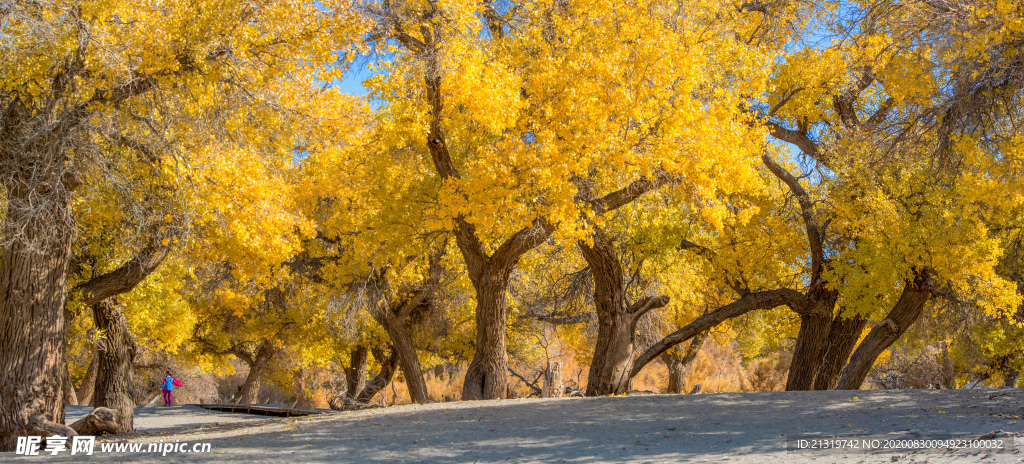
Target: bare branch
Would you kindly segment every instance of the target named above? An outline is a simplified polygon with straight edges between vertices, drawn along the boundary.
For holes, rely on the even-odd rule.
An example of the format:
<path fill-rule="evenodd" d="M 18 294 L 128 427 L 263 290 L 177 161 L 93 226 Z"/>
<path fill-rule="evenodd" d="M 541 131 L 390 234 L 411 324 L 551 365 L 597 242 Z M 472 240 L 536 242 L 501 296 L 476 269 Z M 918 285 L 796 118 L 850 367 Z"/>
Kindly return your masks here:
<path fill-rule="evenodd" d="M 812 285 L 820 280 L 822 270 L 824 266 L 823 231 L 817 220 L 813 204 L 808 194 L 793 175 L 776 163 L 768 154 L 764 154 L 761 159 L 765 165 L 772 173 L 786 184 L 797 199 L 799 203 L 808 238 L 808 242 L 811 254 L 811 281 Z"/>

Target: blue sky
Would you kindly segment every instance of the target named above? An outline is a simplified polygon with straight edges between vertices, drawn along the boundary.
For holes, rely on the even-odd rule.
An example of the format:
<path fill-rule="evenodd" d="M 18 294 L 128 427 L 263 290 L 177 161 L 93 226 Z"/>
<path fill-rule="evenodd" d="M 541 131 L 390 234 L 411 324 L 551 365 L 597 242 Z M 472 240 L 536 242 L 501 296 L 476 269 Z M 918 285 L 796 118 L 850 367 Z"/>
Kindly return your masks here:
<path fill-rule="evenodd" d="M 372 75 L 369 70 L 350 70 L 345 73 L 344 78 L 340 81 L 336 81 L 335 84 L 342 92 L 354 95 L 364 96 L 369 93 L 363 85 L 363 81 Z"/>

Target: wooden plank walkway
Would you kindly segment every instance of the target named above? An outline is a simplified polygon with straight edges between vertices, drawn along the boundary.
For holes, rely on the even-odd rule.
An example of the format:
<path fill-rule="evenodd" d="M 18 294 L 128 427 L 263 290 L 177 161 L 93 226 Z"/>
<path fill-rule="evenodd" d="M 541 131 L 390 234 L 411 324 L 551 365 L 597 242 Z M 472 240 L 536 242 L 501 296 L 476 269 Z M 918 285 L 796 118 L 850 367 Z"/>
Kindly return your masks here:
<path fill-rule="evenodd" d="M 322 411 L 298 409 L 265 405 L 237 404 L 199 404 L 200 407 L 211 410 L 226 412 L 252 414 L 281 417 L 305 416 L 323 413 Z"/>

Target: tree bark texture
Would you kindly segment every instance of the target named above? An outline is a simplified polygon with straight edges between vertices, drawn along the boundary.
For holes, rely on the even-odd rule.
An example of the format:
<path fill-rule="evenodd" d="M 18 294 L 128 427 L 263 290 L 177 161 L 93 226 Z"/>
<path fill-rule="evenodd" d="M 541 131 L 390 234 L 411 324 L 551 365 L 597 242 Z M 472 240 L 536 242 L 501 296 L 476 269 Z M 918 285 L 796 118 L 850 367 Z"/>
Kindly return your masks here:
<path fill-rule="evenodd" d="M 412 340 L 409 327 L 403 321 L 399 321 L 393 312 L 384 308 L 378 321 L 384 328 L 392 342 L 394 350 L 397 354 L 399 364 L 404 375 L 411 399 L 414 403 L 423 404 L 429 402 L 427 387 L 423 377 L 422 371 L 417 352 Z"/>
<path fill-rule="evenodd" d="M 275 355 L 276 351 L 269 342 L 265 341 L 260 344 L 255 353 L 251 356 L 243 359 L 249 366 L 250 370 L 236 400 L 236 404 L 258 404 L 260 391 L 263 384 L 263 378 Z"/>
<path fill-rule="evenodd" d="M 838 296 L 838 292 L 824 287 L 823 282 L 818 282 L 808 291 L 806 299 L 800 304 L 796 304 L 789 306 L 800 315 L 801 323 L 797 338 L 786 386 L 786 391 L 809 390 L 813 388 L 815 376 L 819 369 L 828 343 L 833 317 Z"/>
<path fill-rule="evenodd" d="M 102 332 L 103 336 L 97 346 L 98 361 L 94 403 L 97 407 L 105 407 L 113 410 L 117 413 L 118 433 L 134 433 L 133 415 L 135 404 L 132 393 L 134 386 L 134 379 L 132 371 L 133 361 L 138 348 L 128 327 L 124 312 L 109 299 L 92 305 L 92 309 L 96 328 Z"/>
<path fill-rule="evenodd" d="M 430 401 L 417 351 L 412 339 L 411 315 L 416 311 L 425 308 L 429 311 L 430 303 L 428 297 L 434 280 L 428 277 L 406 300 L 392 300 L 392 289 L 385 270 L 378 274 L 374 283 L 376 305 L 372 307 L 370 313 L 379 324 L 384 328 L 392 342 L 393 350 L 397 354 L 399 364 L 404 375 L 411 400 L 422 405 Z"/>
<path fill-rule="evenodd" d="M 598 335 L 588 377 L 587 396 L 593 396 L 624 393 L 629 390 L 630 373 L 633 367 L 635 326 L 638 318 L 651 308 L 635 305 L 627 305 L 621 263 L 612 243 L 603 230 L 594 225 L 593 246 L 581 241 L 578 246 L 591 269 L 594 281 L 594 297 L 598 323 Z M 667 297 L 661 297 L 660 306 L 668 303 Z M 647 305 L 652 304 L 652 300 L 647 299 Z"/>
<path fill-rule="evenodd" d="M 77 395 L 70 378 L 69 368 L 65 359 L 63 371 L 63 377 L 62 381 L 63 387 L 63 400 L 66 405 L 78 405 Z"/>
<path fill-rule="evenodd" d="M 833 390 L 838 384 L 841 372 L 851 355 L 866 323 L 866 319 L 860 316 L 849 318 L 837 315 L 833 320 L 824 354 L 815 379 L 814 390 Z"/>
<path fill-rule="evenodd" d="M 667 392 L 679 394 L 685 393 L 685 384 L 686 378 L 694 363 L 698 354 L 710 332 L 706 331 L 694 336 L 690 343 L 685 351 L 682 355 L 673 351 L 666 351 L 662 356 L 666 362 L 669 373 L 669 380 Z"/>
<path fill-rule="evenodd" d="M 367 383 L 363 390 L 355 398 L 357 404 L 366 404 L 370 402 L 374 396 L 387 386 L 391 382 L 398 365 L 398 356 L 397 352 L 393 350 L 388 357 L 384 357 L 382 350 L 376 349 L 372 351 L 376 360 L 381 363 L 381 369 L 375 377 Z"/>
<path fill-rule="evenodd" d="M 883 322 L 872 329 L 858 347 L 851 357 L 849 364 L 844 368 L 836 389 L 845 390 L 855 390 L 860 388 L 879 355 L 891 346 L 920 316 L 926 304 L 930 298 L 933 285 L 933 279 L 928 271 L 919 271 L 913 281 L 906 281 L 901 296 Z"/>
<path fill-rule="evenodd" d="M 41 435 L 43 431 L 55 428 L 73 433 L 64 423 L 63 399 L 65 320 L 64 306 L 67 293 L 67 269 L 69 262 L 73 219 L 70 213 L 70 192 L 61 193 L 41 192 L 24 185 L 5 185 L 8 201 L 2 236 L 6 242 L 0 254 L 0 451 L 13 451 L 18 435 Z M 30 172 L 38 161 L 31 158 L 23 168 Z M 28 208 L 37 200 L 42 204 L 33 210 Z M 54 183 L 62 182 L 59 177 L 50 179 Z"/>
<path fill-rule="evenodd" d="M 564 387 L 562 377 L 562 362 L 555 361 L 550 363 L 544 372 L 544 383 L 541 394 L 542 398 L 561 398 L 564 394 Z"/>
<path fill-rule="evenodd" d="M 76 393 L 80 405 L 85 406 L 94 406 L 93 402 L 99 363 L 98 356 L 94 353 L 92 359 L 87 369 L 84 377 Z"/>
<path fill-rule="evenodd" d="M 346 384 L 346 393 L 349 397 L 354 398 L 362 391 L 366 384 L 367 378 L 367 367 L 369 351 L 366 346 L 359 345 L 350 350 L 350 361 L 349 366 L 345 368 Z"/>
<path fill-rule="evenodd" d="M 466 374 L 462 396 L 462 400 L 496 399 L 506 397 L 508 364 L 506 348 L 507 305 L 506 294 L 508 289 L 511 266 L 503 269 L 494 269 L 490 268 L 474 280 L 477 302 L 475 314 L 477 330 L 475 352 Z"/>

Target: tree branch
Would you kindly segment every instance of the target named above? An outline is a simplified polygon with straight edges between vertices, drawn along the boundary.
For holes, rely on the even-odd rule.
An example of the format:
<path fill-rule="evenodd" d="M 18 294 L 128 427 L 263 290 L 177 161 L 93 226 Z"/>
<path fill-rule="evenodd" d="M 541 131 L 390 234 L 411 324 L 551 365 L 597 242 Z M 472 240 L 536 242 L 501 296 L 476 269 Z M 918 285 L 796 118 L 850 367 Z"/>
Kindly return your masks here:
<path fill-rule="evenodd" d="M 518 378 L 524 382 L 529 388 L 539 395 L 542 395 L 542 389 L 539 387 L 537 387 L 535 382 L 531 382 L 527 380 L 527 379 L 516 372 L 510 367 L 508 367 L 508 371 L 514 376 Z"/>
<path fill-rule="evenodd" d="M 823 231 L 818 223 L 812 202 L 808 194 L 793 175 L 776 163 L 768 154 L 764 154 L 761 159 L 772 173 L 786 184 L 797 199 L 799 203 L 808 238 L 808 242 L 811 254 L 811 286 L 819 281 L 824 264 Z"/>
<path fill-rule="evenodd" d="M 555 228 L 544 218 L 537 218 L 531 227 L 525 228 L 508 238 L 494 253 L 491 260 L 494 265 L 501 267 L 512 264 L 520 258 L 523 254 L 541 244 L 554 232 Z"/>
<path fill-rule="evenodd" d="M 646 193 L 657 189 L 671 180 L 671 176 L 666 172 L 659 169 L 656 173 L 654 180 L 643 177 L 630 183 L 629 185 L 619 190 L 610 193 L 599 199 L 592 200 L 591 203 L 596 212 L 600 215 L 606 212 L 611 211 L 630 203 Z"/>
<path fill-rule="evenodd" d="M 645 297 L 627 308 L 627 313 L 631 314 L 630 333 L 636 333 L 636 325 L 643 315 L 652 310 L 666 306 L 670 301 L 670 297 L 664 295 L 660 295 L 653 298 L 649 297 Z"/>
<path fill-rule="evenodd" d="M 766 122 L 770 130 L 770 134 L 778 140 L 792 144 L 798 147 L 803 153 L 820 162 L 825 163 L 825 159 L 819 150 L 815 142 L 811 140 L 807 133 L 803 131 L 793 130 L 783 127 L 781 124 L 771 121 Z"/>
<path fill-rule="evenodd" d="M 134 257 L 113 271 L 94 278 L 77 286 L 75 290 L 80 290 L 85 298 L 84 303 L 91 306 L 110 297 L 130 291 L 156 269 L 168 254 L 171 248 L 170 246 L 147 246 Z"/>
<path fill-rule="evenodd" d="M 672 347 L 687 340 L 704 331 L 708 330 L 729 319 L 734 318 L 754 310 L 769 309 L 783 305 L 800 306 L 805 298 L 800 292 L 790 289 L 773 290 L 749 293 L 737 300 L 698 318 L 686 326 L 674 332 L 652 346 L 635 359 L 630 377 L 635 376 L 642 368 Z"/>

